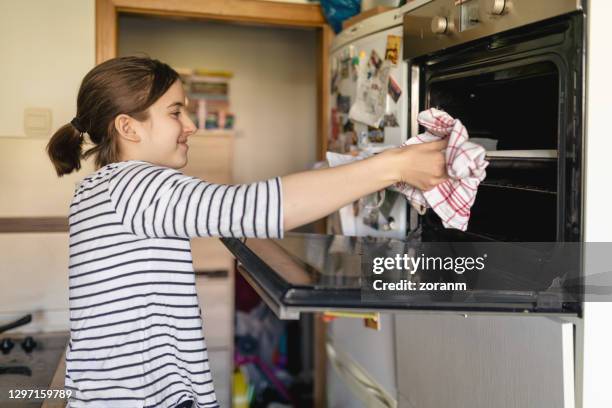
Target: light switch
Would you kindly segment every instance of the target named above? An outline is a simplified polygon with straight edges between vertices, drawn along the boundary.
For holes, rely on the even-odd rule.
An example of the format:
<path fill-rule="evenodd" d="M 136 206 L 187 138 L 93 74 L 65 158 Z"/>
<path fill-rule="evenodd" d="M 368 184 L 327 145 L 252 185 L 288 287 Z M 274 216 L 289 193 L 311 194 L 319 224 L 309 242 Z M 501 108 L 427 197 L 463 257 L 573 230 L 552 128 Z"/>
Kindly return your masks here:
<path fill-rule="evenodd" d="M 50 137 L 52 123 L 51 116 L 51 110 L 43 108 L 26 108 L 24 111 L 24 132 L 27 137 Z"/>

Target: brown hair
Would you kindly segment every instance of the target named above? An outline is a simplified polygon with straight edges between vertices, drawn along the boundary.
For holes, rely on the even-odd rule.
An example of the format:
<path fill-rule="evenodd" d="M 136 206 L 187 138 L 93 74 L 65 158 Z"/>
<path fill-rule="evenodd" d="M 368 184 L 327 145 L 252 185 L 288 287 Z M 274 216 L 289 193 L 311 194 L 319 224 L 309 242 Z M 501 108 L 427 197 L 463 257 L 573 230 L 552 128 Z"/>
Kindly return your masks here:
<path fill-rule="evenodd" d="M 127 114 L 138 120 L 148 119 L 148 108 L 167 91 L 170 86 L 179 78 L 178 73 L 165 63 L 146 57 L 129 56 L 110 59 L 96 66 L 84 77 L 79 89 L 77 100 L 77 111 L 75 119 L 57 130 L 51 138 L 46 149 L 58 175 L 63 176 L 81 168 L 81 159 L 86 159 L 95 154 L 95 163 L 97 168 L 119 161 L 119 152 L 114 121 L 119 114 Z M 87 133 L 94 146 L 82 153 L 83 133 Z"/>

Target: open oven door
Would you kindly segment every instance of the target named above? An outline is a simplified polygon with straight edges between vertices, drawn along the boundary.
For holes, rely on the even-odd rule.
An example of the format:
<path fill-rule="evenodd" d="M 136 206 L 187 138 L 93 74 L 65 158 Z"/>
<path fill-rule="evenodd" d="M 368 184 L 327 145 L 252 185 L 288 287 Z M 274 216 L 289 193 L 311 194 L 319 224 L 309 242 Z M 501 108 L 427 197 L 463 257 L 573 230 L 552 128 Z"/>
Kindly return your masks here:
<path fill-rule="evenodd" d="M 238 260 L 238 270 L 280 319 L 298 319 L 301 312 L 334 311 L 366 312 L 413 311 L 511 313 L 538 313 L 550 315 L 577 315 L 579 304 L 579 269 L 581 244 L 573 243 L 426 242 L 420 237 L 409 236 L 407 240 L 300 233 L 289 233 L 282 239 L 245 239 L 225 238 L 221 240 Z M 384 274 L 377 274 L 374 258 L 387 258 L 392 260 L 404 256 L 422 261 L 422 269 L 415 271 L 399 268 L 386 270 Z M 439 263 L 450 258 L 454 259 L 455 264 L 451 270 Z M 461 266 L 457 261 L 472 266 L 460 274 L 454 271 Z M 477 270 L 477 262 L 485 262 L 485 269 Z M 425 262 L 430 260 L 433 266 L 425 268 Z M 469 257 L 475 262 L 465 262 Z"/>

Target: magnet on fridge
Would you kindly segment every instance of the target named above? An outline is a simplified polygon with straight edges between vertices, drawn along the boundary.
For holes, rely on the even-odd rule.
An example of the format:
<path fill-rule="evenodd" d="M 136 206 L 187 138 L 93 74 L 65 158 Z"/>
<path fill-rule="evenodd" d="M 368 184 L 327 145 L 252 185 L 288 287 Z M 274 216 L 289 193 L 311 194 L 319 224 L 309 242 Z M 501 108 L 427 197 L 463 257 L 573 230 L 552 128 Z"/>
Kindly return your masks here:
<path fill-rule="evenodd" d="M 368 141 L 371 143 L 383 143 L 384 141 L 384 135 L 383 130 L 376 128 L 368 126 Z"/>
<path fill-rule="evenodd" d="M 399 124 L 396 117 L 394 113 L 389 113 L 391 114 L 385 114 L 383 118 L 383 127 L 399 127 Z"/>
<path fill-rule="evenodd" d="M 382 61 L 380 57 L 376 52 L 375 50 L 372 50 L 370 55 L 369 64 L 375 68 L 375 70 L 378 70 L 380 67 L 382 63 Z"/>
<path fill-rule="evenodd" d="M 331 83 L 330 85 L 332 94 L 334 94 L 338 92 L 338 84 L 339 74 L 337 70 L 333 70 L 335 71 L 332 71 Z"/>
<path fill-rule="evenodd" d="M 344 80 L 345 79 L 349 77 L 349 65 L 350 59 L 343 59 L 340 63 L 341 67 L 340 72 L 341 70 L 341 76 Z"/>
<path fill-rule="evenodd" d="M 357 81 L 358 80 L 359 70 L 359 59 L 358 57 L 354 57 L 351 61 L 351 69 L 352 79 L 353 81 Z"/>
<path fill-rule="evenodd" d="M 337 95 L 336 102 L 336 106 L 339 111 L 343 113 L 348 113 L 350 110 L 351 104 L 351 100 L 350 96 L 346 96 L 342 95 L 340 93 Z"/>
<path fill-rule="evenodd" d="M 355 47 L 352 45 L 350 45 L 349 48 L 349 59 L 353 59 L 355 56 Z"/>
<path fill-rule="evenodd" d="M 332 136 L 332 140 L 337 140 L 339 136 L 340 132 L 340 126 L 341 126 L 338 112 L 336 108 L 332 108 L 331 119 L 332 117 L 332 130 L 331 134 Z"/>
<path fill-rule="evenodd" d="M 343 126 L 343 132 L 354 132 L 354 125 L 352 121 L 348 120 L 347 119 Z M 355 139 L 357 139 L 357 137 L 355 134 Z M 357 143 L 358 142 L 354 143 L 357 144 Z"/>
<path fill-rule="evenodd" d="M 392 99 L 397 103 L 402 93 L 402 90 L 398 83 L 396 82 L 392 76 L 389 76 L 388 87 L 388 92 Z"/>
<path fill-rule="evenodd" d="M 397 65 L 399 57 L 400 52 L 401 36 L 392 35 L 387 36 L 387 41 L 385 55 L 385 59 L 390 61 L 393 65 Z"/>

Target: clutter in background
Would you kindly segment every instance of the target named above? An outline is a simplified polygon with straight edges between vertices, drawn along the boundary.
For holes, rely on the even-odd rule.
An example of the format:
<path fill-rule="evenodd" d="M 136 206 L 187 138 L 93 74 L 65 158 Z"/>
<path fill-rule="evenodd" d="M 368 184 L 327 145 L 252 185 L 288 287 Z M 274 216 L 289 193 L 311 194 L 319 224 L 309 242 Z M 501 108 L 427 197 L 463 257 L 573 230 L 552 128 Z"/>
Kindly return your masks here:
<path fill-rule="evenodd" d="M 342 29 L 342 22 L 347 19 L 358 14 L 361 8 L 360 4 L 361 4 L 360 0 L 321 0 L 320 2 L 323 13 L 328 23 L 333 29 L 335 33 L 339 33 Z"/>
<path fill-rule="evenodd" d="M 249 408 L 305 408 L 313 406 L 312 397 L 313 393 L 312 362 L 305 363 L 301 355 L 309 345 L 303 344 L 303 339 L 309 338 L 311 334 L 302 330 L 299 321 L 286 321 L 278 319 L 241 275 L 237 273 L 235 282 L 236 288 L 235 304 L 234 357 L 233 385 L 232 390 L 234 407 Z"/>
<path fill-rule="evenodd" d="M 370 50 L 369 54 L 364 50 L 358 50 L 351 46 L 346 48 L 342 54 L 331 58 L 331 91 L 336 99 L 336 106 L 331 109 L 331 130 L 328 140 L 328 149 L 335 152 L 356 154 L 358 144 L 384 144 L 385 128 L 399 128 L 398 115 L 398 102 L 402 94 L 402 89 L 392 72 L 400 63 L 401 49 L 401 36 L 387 35 L 385 48 L 379 53 L 374 49 Z M 356 94 L 352 101 L 350 96 L 341 93 L 339 83 L 343 80 L 350 81 L 355 84 Z M 362 132 L 359 137 L 355 129 L 355 123 L 367 124 L 367 132 Z"/>
<path fill-rule="evenodd" d="M 229 83 L 233 75 L 231 72 L 223 71 L 212 71 L 197 69 L 176 69 L 180 76 L 183 83 L 188 102 L 187 110 L 190 117 L 196 125 L 199 130 L 218 130 L 223 129 L 228 130 L 234 128 L 235 116 L 230 110 L 229 91 Z"/>

